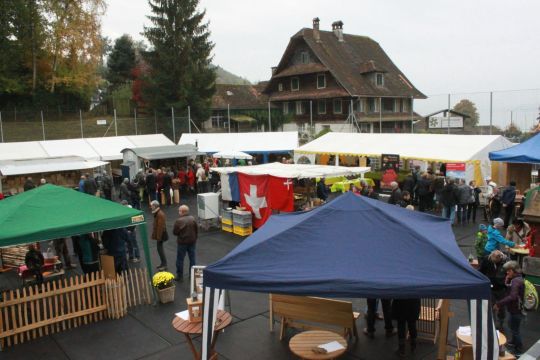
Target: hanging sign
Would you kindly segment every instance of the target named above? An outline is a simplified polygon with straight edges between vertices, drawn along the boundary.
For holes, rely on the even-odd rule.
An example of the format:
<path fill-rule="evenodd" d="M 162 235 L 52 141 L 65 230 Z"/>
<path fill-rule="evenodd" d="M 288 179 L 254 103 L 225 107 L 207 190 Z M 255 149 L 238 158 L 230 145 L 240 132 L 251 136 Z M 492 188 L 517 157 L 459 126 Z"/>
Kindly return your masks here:
<path fill-rule="evenodd" d="M 380 186 L 381 190 L 386 191 L 391 191 L 391 183 L 398 180 L 399 168 L 399 162 L 400 162 L 398 154 L 381 154 L 381 179 Z"/>
<path fill-rule="evenodd" d="M 446 163 L 446 175 L 447 177 L 460 178 L 465 178 L 466 164 L 464 163 Z"/>

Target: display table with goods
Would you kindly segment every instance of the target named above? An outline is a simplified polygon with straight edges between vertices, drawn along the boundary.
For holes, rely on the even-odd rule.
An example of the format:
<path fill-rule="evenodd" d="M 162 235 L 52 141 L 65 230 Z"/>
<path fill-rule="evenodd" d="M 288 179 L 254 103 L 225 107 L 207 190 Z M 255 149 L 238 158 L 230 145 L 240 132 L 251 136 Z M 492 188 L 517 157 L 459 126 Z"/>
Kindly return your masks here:
<path fill-rule="evenodd" d="M 306 331 L 298 334 L 291 338 L 289 345 L 290 350 L 296 355 L 302 359 L 314 360 L 335 359 L 344 354 L 347 348 L 347 341 L 340 335 L 330 331 Z"/>
<path fill-rule="evenodd" d="M 372 187 L 375 185 L 372 179 L 364 179 L 358 178 L 356 179 L 349 180 L 345 180 L 334 182 L 333 182 L 330 188 L 331 193 L 332 192 L 345 192 L 349 190 L 351 184 L 359 188 L 360 188 L 360 184 L 362 180 L 363 181 L 369 186 L 373 186 Z M 326 180 L 324 184 L 327 184 Z"/>
<path fill-rule="evenodd" d="M 190 321 L 190 317 L 189 310 L 185 310 L 176 314 L 176 315 L 172 321 L 172 325 L 175 330 L 185 335 L 187 341 L 196 360 L 200 359 L 201 357 L 192 341 L 194 337 L 202 334 L 203 325 L 203 321 Z M 214 329 L 214 333 L 210 347 L 210 352 L 215 353 L 214 349 L 219 333 L 232 322 L 232 317 L 230 313 L 222 310 L 217 310 L 216 319 Z M 198 310 L 202 313 L 202 308 Z"/>

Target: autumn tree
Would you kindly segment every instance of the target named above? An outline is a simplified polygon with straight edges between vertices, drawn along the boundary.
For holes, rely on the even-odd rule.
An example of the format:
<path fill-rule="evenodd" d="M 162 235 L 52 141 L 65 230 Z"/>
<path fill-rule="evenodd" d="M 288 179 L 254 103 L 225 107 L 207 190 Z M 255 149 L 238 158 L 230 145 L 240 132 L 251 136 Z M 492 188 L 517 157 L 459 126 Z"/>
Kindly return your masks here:
<path fill-rule="evenodd" d="M 148 0 L 153 15 L 148 16 L 152 25 L 144 28 L 144 34 L 151 46 L 150 51 L 146 52 L 144 58 L 150 68 L 146 82 L 142 88 L 145 102 L 152 108 L 160 112 L 167 111 L 171 107 L 183 109 L 190 105 L 192 117 L 198 121 L 203 121 L 207 119 L 210 113 L 210 104 L 211 98 L 215 91 L 215 73 L 211 65 L 211 53 L 213 46 L 209 39 L 208 23 L 203 23 L 205 11 L 197 11 L 198 0 Z"/>
<path fill-rule="evenodd" d="M 455 111 L 470 116 L 464 119 L 464 125 L 471 127 L 477 127 L 479 120 L 479 115 L 475 104 L 467 99 L 463 99 L 454 106 L 453 110 Z"/>

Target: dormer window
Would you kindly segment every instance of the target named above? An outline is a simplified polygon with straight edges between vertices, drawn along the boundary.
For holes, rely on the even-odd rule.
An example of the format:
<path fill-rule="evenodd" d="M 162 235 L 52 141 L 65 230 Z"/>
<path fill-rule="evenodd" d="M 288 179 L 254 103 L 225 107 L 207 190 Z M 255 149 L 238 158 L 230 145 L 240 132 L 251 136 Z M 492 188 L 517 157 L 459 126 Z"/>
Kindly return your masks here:
<path fill-rule="evenodd" d="M 318 74 L 317 77 L 317 89 L 322 89 L 326 88 L 326 79 L 325 74 Z"/>
<path fill-rule="evenodd" d="M 283 91 L 283 85 L 284 84 L 280 83 L 278 85 L 278 90 L 279 92 Z"/>
<path fill-rule="evenodd" d="M 299 79 L 298 77 L 295 77 L 291 78 L 291 90 L 294 91 L 298 91 L 299 89 Z"/>
<path fill-rule="evenodd" d="M 302 64 L 306 64 L 309 63 L 309 55 L 307 51 L 302 51 L 300 54 L 301 62 Z"/>
<path fill-rule="evenodd" d="M 384 86 L 384 74 L 382 73 L 376 73 L 376 85 L 379 86 Z"/>

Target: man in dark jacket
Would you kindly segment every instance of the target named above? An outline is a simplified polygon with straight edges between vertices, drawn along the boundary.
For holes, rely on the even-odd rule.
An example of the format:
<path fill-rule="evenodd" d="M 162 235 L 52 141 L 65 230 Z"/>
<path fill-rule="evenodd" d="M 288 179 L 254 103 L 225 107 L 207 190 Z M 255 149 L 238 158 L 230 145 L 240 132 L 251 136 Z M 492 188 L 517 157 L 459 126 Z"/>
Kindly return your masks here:
<path fill-rule="evenodd" d="M 85 179 L 83 184 L 84 192 L 87 194 L 93 195 L 95 196 L 97 192 L 97 185 L 95 179 L 88 173 L 85 174 Z"/>
<path fill-rule="evenodd" d="M 388 203 L 394 205 L 399 205 L 399 204 L 402 199 L 402 194 L 397 182 L 393 181 L 395 182 L 391 182 L 391 186 L 392 190 Z"/>
<path fill-rule="evenodd" d="M 107 254 L 114 257 L 115 269 L 117 273 L 127 270 L 126 244 L 127 236 L 125 229 L 114 229 L 110 230 L 103 231 L 102 238 L 103 245 L 107 250 Z"/>
<path fill-rule="evenodd" d="M 36 187 L 31 177 L 28 177 L 24 183 L 23 188 L 25 192 L 34 189 Z"/>
<path fill-rule="evenodd" d="M 106 199 L 111 200 L 112 198 L 112 194 L 113 182 L 111 176 L 109 175 L 105 172 L 104 171 L 102 176 L 101 183 L 101 188 L 103 192 Z"/>
<path fill-rule="evenodd" d="M 449 179 L 446 184 L 441 193 L 441 202 L 443 207 L 442 212 L 442 217 L 450 219 L 451 223 L 454 224 L 455 216 L 455 208 L 458 200 L 457 191 L 457 187 L 456 187 L 453 179 Z"/>
<path fill-rule="evenodd" d="M 516 182 L 511 180 L 509 186 L 504 190 L 502 194 L 501 199 L 502 206 L 505 212 L 504 215 L 504 220 L 507 227 L 510 223 L 511 225 L 511 220 L 514 209 L 514 205 L 516 193 Z"/>
<path fill-rule="evenodd" d="M 457 214 L 457 223 L 464 225 L 466 225 L 467 221 L 467 213 L 468 205 L 470 201 L 472 194 L 473 196 L 472 189 L 466 183 L 464 179 L 460 179 L 457 188 L 458 207 Z"/>
<path fill-rule="evenodd" d="M 325 178 L 321 178 L 317 184 L 317 197 L 322 200 L 325 201 L 327 200 L 328 196 L 328 190 L 325 184 Z"/>
<path fill-rule="evenodd" d="M 522 276 L 520 265 L 515 261 L 508 261 L 503 267 L 506 272 L 506 286 L 509 287 L 509 294 L 500 300 L 493 306 L 496 311 L 500 308 L 506 307 L 509 314 L 509 320 L 508 324 L 511 330 L 512 338 L 506 345 L 511 348 L 514 355 L 518 356 L 521 355 L 523 346 L 520 331 L 520 325 L 523 317 L 522 312 L 522 300 L 524 296 L 524 282 Z"/>
<path fill-rule="evenodd" d="M 190 264 L 189 269 L 196 264 L 196 258 L 195 254 L 197 237 L 198 237 L 198 226 L 194 217 L 189 214 L 189 207 L 185 205 L 181 205 L 179 208 L 179 217 L 175 222 L 173 230 L 173 234 L 177 236 L 177 261 L 176 259 L 177 275 L 176 280 L 181 282 L 183 279 L 184 259 L 187 252 Z"/>
<path fill-rule="evenodd" d="M 44 263 L 44 258 L 42 253 L 36 249 L 33 244 L 29 246 L 29 249 L 25 256 L 25 264 L 30 272 L 35 276 L 36 282 L 38 285 L 43 283 L 42 267 Z"/>

